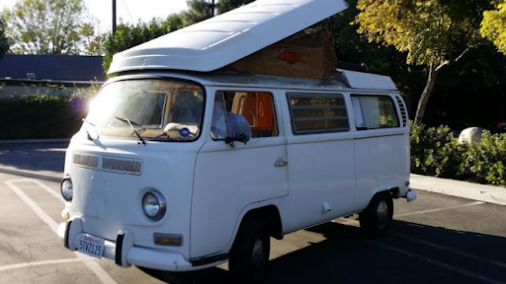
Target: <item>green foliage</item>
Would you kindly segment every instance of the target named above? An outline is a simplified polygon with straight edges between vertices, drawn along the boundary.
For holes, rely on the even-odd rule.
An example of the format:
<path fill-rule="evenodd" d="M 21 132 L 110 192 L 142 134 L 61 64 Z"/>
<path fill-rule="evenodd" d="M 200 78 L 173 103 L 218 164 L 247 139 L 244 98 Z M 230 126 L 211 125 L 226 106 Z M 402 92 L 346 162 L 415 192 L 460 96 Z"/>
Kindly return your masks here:
<path fill-rule="evenodd" d="M 441 126 L 437 128 L 427 128 L 423 125 L 417 126 L 411 123 L 411 168 L 412 172 L 422 174 L 439 177 L 455 177 L 459 171 L 459 166 L 464 148 L 463 146 L 458 144 L 458 140 L 448 126 Z"/>
<path fill-rule="evenodd" d="M 424 69 L 421 67 L 406 65 L 406 53 L 398 52 L 394 47 L 381 45 L 375 42 L 370 43 L 365 35 L 357 33 L 358 26 L 350 24 L 356 18 L 360 11 L 356 7 L 358 0 L 347 0 L 349 8 L 335 16 L 331 18 L 331 30 L 334 36 L 336 44 L 336 51 L 338 60 L 352 63 L 363 64 L 367 67 L 367 71 L 378 74 L 388 75 L 393 79 L 397 87 L 408 97 L 413 97 L 420 93 L 426 83 Z"/>
<path fill-rule="evenodd" d="M 7 100 L 2 100 L 0 104 L 0 121 L 4 121 L 0 125 L 0 139 L 29 139 L 52 138 L 66 138 L 70 137 L 78 131 L 82 124 L 82 120 L 86 115 L 85 100 L 80 97 L 46 95 L 30 95 Z"/>
<path fill-rule="evenodd" d="M 186 26 L 194 24 L 202 21 L 212 17 L 213 13 L 213 7 L 211 3 L 205 0 L 188 0 L 187 3 L 188 7 L 188 11 L 183 14 L 184 20 L 184 25 Z"/>
<path fill-rule="evenodd" d="M 358 32 L 367 36 L 370 42 L 375 42 L 394 47 L 399 51 L 408 53 L 406 63 L 416 65 L 423 65 L 428 67 L 428 77 L 426 86 L 420 98 L 415 118 L 415 124 L 421 124 L 424 116 L 427 104 L 436 83 L 438 75 L 442 68 L 458 61 L 470 50 L 482 42 L 482 38 L 480 34 L 480 25 L 483 19 L 483 12 L 490 9 L 492 5 L 489 1 L 477 0 L 462 1 L 458 0 L 400 0 L 392 1 L 358 0 L 357 7 L 360 11 L 354 22 L 360 25 Z"/>
<path fill-rule="evenodd" d="M 83 47 L 85 46 L 84 37 L 90 37 L 90 27 L 94 26 L 93 21 L 88 17 L 84 0 L 19 0 L 12 9 L 5 9 L 3 15 L 7 23 L 7 33 L 14 43 L 11 47 L 11 52 L 18 54 L 52 54 L 56 55 L 67 54 L 80 54 L 84 53 Z"/>
<path fill-rule="evenodd" d="M 497 134 L 493 135 L 488 131 L 484 131 L 481 142 L 473 145 L 464 153 L 460 170 L 460 175 L 467 179 L 482 183 L 489 183 L 502 186 L 506 185 L 504 178 L 506 174 L 505 171 L 504 163 L 506 163 L 506 134 Z"/>
<path fill-rule="evenodd" d="M 356 23 L 360 24 L 359 32 L 365 34 L 369 40 L 393 46 L 399 51 L 408 53 L 407 62 L 411 64 L 422 65 L 438 65 L 462 53 L 466 48 L 475 46 L 481 39 L 479 31 L 483 12 L 491 6 L 486 1 L 434 0 L 405 0 L 391 1 L 359 0 L 357 7 L 361 12 L 356 19 Z"/>
<path fill-rule="evenodd" d="M 424 125 L 418 126 L 411 124 L 411 171 L 414 173 L 432 176 L 470 181 L 487 184 L 506 186 L 506 134 L 496 134 L 492 135 L 489 131 L 484 131 L 481 141 L 472 145 L 464 144 L 459 144 L 457 139 L 448 126 L 441 126 L 437 128 L 428 128 Z"/>
<path fill-rule="evenodd" d="M 248 4 L 254 1 L 255 0 L 219 0 L 217 5 L 218 13 L 221 14 L 237 8 L 244 5 Z"/>
<path fill-rule="evenodd" d="M 8 38 L 7 38 L 5 29 L 6 27 L 4 20 L 0 17 L 0 59 L 2 58 L 5 53 L 9 50 L 9 43 Z"/>
<path fill-rule="evenodd" d="M 496 3 L 496 9 L 484 12 L 484 17 L 481 28 L 481 35 L 494 43 L 494 44 L 499 50 L 501 52 L 506 55 L 506 0 L 497 0 Z"/>
<path fill-rule="evenodd" d="M 104 58 L 103 64 L 104 72 L 108 70 L 113 58 L 113 55 L 117 53 L 138 45 L 161 36 L 181 28 L 183 27 L 183 18 L 181 14 L 172 14 L 164 22 L 157 19 L 153 19 L 148 23 L 144 23 L 140 22 L 135 25 L 123 24 L 118 25 L 117 28 L 116 34 L 111 33 L 106 36 L 103 44 Z"/>

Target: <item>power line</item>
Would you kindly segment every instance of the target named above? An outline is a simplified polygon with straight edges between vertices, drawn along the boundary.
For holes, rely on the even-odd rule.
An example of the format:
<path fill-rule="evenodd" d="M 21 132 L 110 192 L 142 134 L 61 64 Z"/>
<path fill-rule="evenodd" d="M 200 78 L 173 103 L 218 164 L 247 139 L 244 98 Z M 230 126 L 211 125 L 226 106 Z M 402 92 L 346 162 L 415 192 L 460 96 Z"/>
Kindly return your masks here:
<path fill-rule="evenodd" d="M 131 14 L 125 1 L 123 0 L 121 0 L 130 18 L 131 21 L 133 21 L 131 22 L 135 24 L 134 20 Z"/>

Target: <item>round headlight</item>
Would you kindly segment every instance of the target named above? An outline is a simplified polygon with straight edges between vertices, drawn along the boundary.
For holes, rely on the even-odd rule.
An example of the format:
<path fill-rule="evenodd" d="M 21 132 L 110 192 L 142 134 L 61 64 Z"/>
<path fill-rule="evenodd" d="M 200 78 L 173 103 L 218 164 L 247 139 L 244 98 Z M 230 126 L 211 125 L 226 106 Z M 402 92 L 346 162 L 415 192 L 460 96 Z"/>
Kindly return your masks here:
<path fill-rule="evenodd" d="M 142 205 L 144 212 L 146 216 L 154 220 L 159 220 L 163 218 L 165 214 L 166 210 L 166 203 L 165 199 L 162 194 L 157 191 L 148 191 L 144 196 L 142 200 Z"/>
<path fill-rule="evenodd" d="M 68 202 L 72 201 L 73 197 L 73 186 L 72 182 L 70 178 L 66 178 L 62 181 L 61 186 L 61 194 L 65 201 L 66 200 Z"/>

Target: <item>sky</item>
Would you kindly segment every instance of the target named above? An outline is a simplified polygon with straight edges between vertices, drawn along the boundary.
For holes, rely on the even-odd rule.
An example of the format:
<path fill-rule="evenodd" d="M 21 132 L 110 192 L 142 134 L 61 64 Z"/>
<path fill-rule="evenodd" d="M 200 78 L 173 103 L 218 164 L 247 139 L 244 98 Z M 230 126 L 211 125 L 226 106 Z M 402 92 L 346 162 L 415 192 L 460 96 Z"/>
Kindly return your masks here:
<path fill-rule="evenodd" d="M 120 17 L 125 22 L 137 22 L 139 19 L 146 22 L 150 20 L 154 17 L 159 17 L 164 18 L 173 13 L 179 12 L 187 8 L 186 0 L 117 0 L 117 6 L 118 24 Z M 100 21 L 100 32 L 110 31 L 112 28 L 112 0 L 84 0 L 88 7 L 90 14 Z M 13 7 L 18 0 L 0 0 L 0 10 L 6 7 L 9 8 Z"/>

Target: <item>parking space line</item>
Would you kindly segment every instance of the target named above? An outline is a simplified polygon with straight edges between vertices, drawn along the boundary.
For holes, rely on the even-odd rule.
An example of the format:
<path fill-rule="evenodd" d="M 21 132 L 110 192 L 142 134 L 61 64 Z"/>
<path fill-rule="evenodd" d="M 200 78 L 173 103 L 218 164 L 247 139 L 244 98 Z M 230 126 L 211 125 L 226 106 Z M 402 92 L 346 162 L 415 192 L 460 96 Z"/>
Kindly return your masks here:
<path fill-rule="evenodd" d="M 437 244 L 416 238 L 411 237 L 406 235 L 394 232 L 389 232 L 389 234 L 395 235 L 395 236 L 406 239 L 410 241 L 414 242 L 431 247 L 441 250 L 447 251 L 461 256 L 473 259 L 496 266 L 506 269 L 506 263 L 504 263 L 492 260 L 475 255 L 464 252 L 445 246 Z"/>
<path fill-rule="evenodd" d="M 11 190 L 18 195 L 18 197 L 34 211 L 38 217 L 42 219 L 51 229 L 57 235 L 58 224 L 46 213 L 29 197 L 18 187 L 14 183 L 20 182 L 33 181 L 33 180 L 26 179 L 24 180 L 15 180 L 4 182 Z M 84 261 L 84 264 L 105 284 L 117 284 L 111 277 L 97 262 L 93 261 Z M 79 260 L 87 260 L 91 258 L 84 256 L 77 252 L 73 252 Z"/>
<path fill-rule="evenodd" d="M 506 282 L 497 281 L 476 273 L 473 273 L 463 269 L 449 265 L 445 263 L 426 257 L 401 249 L 388 245 L 380 243 L 376 241 L 365 239 L 359 239 L 362 241 L 371 245 L 394 251 L 401 254 L 414 258 L 424 261 L 430 264 L 438 266 L 452 271 L 463 275 L 489 283 L 494 284 L 505 284 Z"/>
<path fill-rule="evenodd" d="M 416 215 L 422 214 L 431 213 L 449 210 L 462 208 L 480 205 L 485 204 L 485 202 L 471 202 L 473 203 L 469 203 L 455 206 L 439 208 L 435 209 L 427 210 L 412 212 L 396 215 L 393 216 L 395 217 L 402 217 Z"/>
<path fill-rule="evenodd" d="M 48 186 L 38 180 L 34 179 L 18 179 L 16 180 L 11 180 L 8 182 L 12 183 L 31 182 L 36 184 L 40 187 L 46 191 L 54 197 L 64 203 L 64 202 L 60 194 L 59 194 L 54 190 Z"/>
<path fill-rule="evenodd" d="M 0 267 L 0 272 L 4 271 L 17 269 L 22 268 L 32 267 L 50 265 L 62 264 L 67 263 L 80 262 L 83 260 L 79 259 L 73 258 L 72 259 L 68 259 L 52 260 L 36 262 L 30 262 L 11 265 Z"/>

